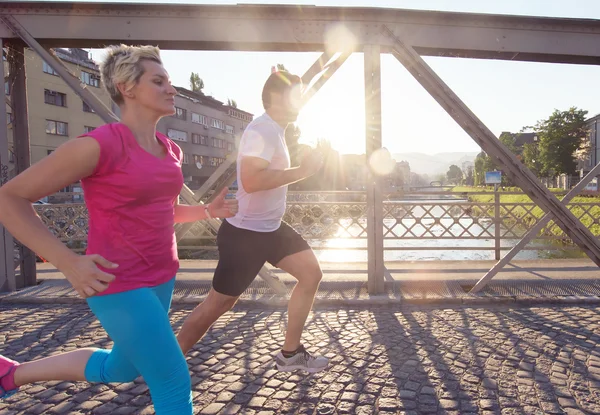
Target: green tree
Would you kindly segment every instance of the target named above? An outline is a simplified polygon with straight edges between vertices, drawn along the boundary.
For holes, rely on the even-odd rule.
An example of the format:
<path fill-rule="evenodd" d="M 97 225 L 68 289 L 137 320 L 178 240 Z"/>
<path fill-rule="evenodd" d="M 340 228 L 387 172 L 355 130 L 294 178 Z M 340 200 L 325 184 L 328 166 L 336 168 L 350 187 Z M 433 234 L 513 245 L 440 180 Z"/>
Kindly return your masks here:
<path fill-rule="evenodd" d="M 496 170 L 496 168 L 490 157 L 484 152 L 480 152 L 477 156 L 475 160 L 475 185 L 480 186 L 485 185 L 485 173 L 487 172 Z"/>
<path fill-rule="evenodd" d="M 524 145 L 523 152 L 522 160 L 526 167 L 530 169 L 537 177 L 542 177 L 543 165 L 541 161 L 539 147 L 538 142 L 534 142 L 532 143 L 528 143 Z"/>
<path fill-rule="evenodd" d="M 192 72 L 190 76 L 190 87 L 192 91 L 201 93 L 203 88 L 204 88 L 204 83 L 202 79 L 200 78 L 198 73 L 196 73 Z"/>
<path fill-rule="evenodd" d="M 446 173 L 446 177 L 449 183 L 458 184 L 462 181 L 463 176 L 463 172 L 462 171 L 459 167 L 455 165 L 451 165 L 449 168 L 448 172 Z"/>
<path fill-rule="evenodd" d="M 585 146 L 585 142 L 587 141 L 588 131 L 585 124 L 585 119 L 588 112 L 572 106 L 569 110 L 563 111 L 555 110 L 549 118 L 538 122 L 535 129 L 538 133 L 539 141 L 539 156 L 541 164 L 541 175 L 548 177 L 552 177 L 562 174 L 572 175 L 576 173 L 577 165 L 576 152 Z"/>
<path fill-rule="evenodd" d="M 228 106 L 235 108 L 238 108 L 237 102 L 235 100 L 229 99 L 228 100 Z"/>

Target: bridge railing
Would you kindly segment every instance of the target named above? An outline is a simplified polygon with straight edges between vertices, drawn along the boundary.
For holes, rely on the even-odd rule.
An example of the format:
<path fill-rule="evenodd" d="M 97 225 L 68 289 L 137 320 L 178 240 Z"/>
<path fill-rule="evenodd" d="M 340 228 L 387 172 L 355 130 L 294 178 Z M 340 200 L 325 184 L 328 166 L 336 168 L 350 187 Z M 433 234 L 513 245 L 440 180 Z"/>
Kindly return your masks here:
<path fill-rule="evenodd" d="M 543 216 L 543 212 L 519 192 L 492 193 L 488 192 L 464 192 L 460 193 L 431 191 L 433 192 L 392 193 L 386 194 L 384 200 L 384 248 L 388 259 L 408 258 L 397 253 L 404 251 L 413 253 L 412 259 L 432 258 L 443 259 L 448 255 L 430 256 L 423 251 L 442 252 L 463 253 L 463 258 L 488 259 L 486 255 L 500 257 L 502 251 L 510 249 Z M 290 192 L 284 220 L 305 238 L 315 250 L 338 252 L 327 257 L 341 260 L 346 257 L 350 260 L 366 256 L 367 242 L 367 205 L 364 192 Z M 83 251 L 86 247 L 88 215 L 84 204 L 70 203 L 66 204 L 44 204 L 34 206 L 40 217 L 53 233 L 76 251 Z M 197 222 L 178 245 L 183 258 L 203 252 L 215 250 L 215 233 L 202 223 Z M 552 221 L 526 249 L 547 252 L 577 250 L 565 234 Z M 590 202 L 581 201 L 568 204 L 574 214 L 596 235 L 600 235 L 600 204 L 590 198 Z M 478 256 L 469 252 L 478 251 Z"/>

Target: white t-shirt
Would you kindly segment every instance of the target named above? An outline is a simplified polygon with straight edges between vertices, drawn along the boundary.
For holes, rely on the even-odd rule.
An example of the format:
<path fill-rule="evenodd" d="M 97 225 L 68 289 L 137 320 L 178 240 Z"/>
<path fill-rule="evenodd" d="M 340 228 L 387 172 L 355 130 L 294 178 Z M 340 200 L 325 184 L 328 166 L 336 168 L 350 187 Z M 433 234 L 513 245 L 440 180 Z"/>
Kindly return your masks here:
<path fill-rule="evenodd" d="M 261 158 L 269 162 L 268 170 L 282 170 L 290 168 L 290 156 L 285 140 L 285 130 L 266 113 L 251 122 L 245 130 L 242 136 L 239 148 L 237 161 L 238 165 L 237 174 L 238 189 L 236 196 L 239 203 L 239 210 L 236 216 L 226 219 L 235 227 L 260 232 L 269 232 L 277 230 L 280 226 L 286 207 L 287 185 L 273 189 L 255 192 L 250 194 L 246 192 L 240 174 L 241 161 L 243 157 L 256 157 Z"/>

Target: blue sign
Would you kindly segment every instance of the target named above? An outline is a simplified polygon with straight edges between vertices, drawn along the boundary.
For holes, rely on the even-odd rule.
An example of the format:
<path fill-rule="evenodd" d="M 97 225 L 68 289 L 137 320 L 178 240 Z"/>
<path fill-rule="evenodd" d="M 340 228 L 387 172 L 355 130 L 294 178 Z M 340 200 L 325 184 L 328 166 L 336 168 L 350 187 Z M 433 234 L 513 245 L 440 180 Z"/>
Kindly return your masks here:
<path fill-rule="evenodd" d="M 485 180 L 486 184 L 501 184 L 501 172 L 499 171 L 493 171 L 489 172 L 485 172 Z"/>

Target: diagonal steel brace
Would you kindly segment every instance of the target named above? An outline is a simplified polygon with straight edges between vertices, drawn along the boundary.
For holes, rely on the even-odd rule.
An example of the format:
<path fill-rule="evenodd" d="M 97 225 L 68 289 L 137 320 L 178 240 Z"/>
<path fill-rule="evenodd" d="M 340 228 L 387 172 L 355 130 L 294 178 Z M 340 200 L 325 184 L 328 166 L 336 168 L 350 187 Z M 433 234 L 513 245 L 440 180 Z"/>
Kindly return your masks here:
<path fill-rule="evenodd" d="M 394 41 L 395 45 L 392 53 L 400 62 L 448 113 L 498 165 L 502 166 L 503 170 L 531 199 L 547 213 L 555 214 L 557 225 L 600 267 L 600 242 L 594 236 L 574 215 L 569 209 L 565 206 L 545 187 L 541 183 L 530 170 L 525 167 L 507 147 L 503 145 L 483 123 L 437 75 L 413 48 L 404 44 L 387 26 L 382 25 L 383 33 Z"/>
<path fill-rule="evenodd" d="M 522 238 L 508 253 L 483 276 L 469 292 L 471 294 L 477 293 L 484 289 L 494 276 L 518 254 L 520 250 L 524 248 L 531 240 L 535 238 L 542 229 L 549 223 L 553 216 L 552 214 L 546 214 Z M 567 193 L 561 201 L 562 204 L 565 205 L 578 195 L 592 179 L 600 174 L 600 162 L 574 187 Z"/>

